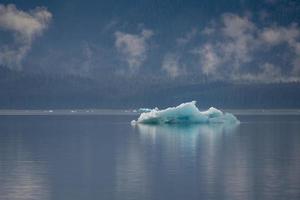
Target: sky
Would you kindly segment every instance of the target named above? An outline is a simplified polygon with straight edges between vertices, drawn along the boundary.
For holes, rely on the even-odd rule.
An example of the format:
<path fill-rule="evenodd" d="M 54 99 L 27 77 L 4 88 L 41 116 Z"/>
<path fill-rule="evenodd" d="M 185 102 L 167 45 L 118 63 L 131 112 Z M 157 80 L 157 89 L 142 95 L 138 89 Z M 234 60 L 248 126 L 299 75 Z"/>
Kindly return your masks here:
<path fill-rule="evenodd" d="M 247 84 L 247 87 L 258 84 L 289 84 L 298 85 L 300 78 L 300 2 L 295 0 L 248 0 L 183 0 L 150 0 L 139 1 L 135 0 L 93 0 L 87 1 L 71 0 L 42 0 L 38 1 L 28 0 L 10 1 L 0 0 L 0 67 L 6 74 L 0 77 L 5 85 L 11 86 L 3 89 L 5 95 L 9 89 L 10 98 L 16 98 L 20 93 L 18 85 L 26 85 L 31 81 L 33 86 L 25 87 L 25 90 L 33 90 L 41 82 L 34 82 L 35 76 L 44 79 L 58 77 L 64 82 L 76 79 L 79 91 L 84 87 L 96 88 L 99 93 L 107 92 L 112 89 L 116 99 L 124 93 L 130 95 L 132 90 L 144 91 L 151 87 L 178 87 L 191 84 L 208 84 L 218 82 L 229 84 Z M 48 91 L 52 83 L 48 83 L 44 90 Z M 16 83 L 16 77 L 26 76 Z M 86 79 L 91 82 L 84 86 Z M 294 93 L 300 92 L 294 89 Z"/>

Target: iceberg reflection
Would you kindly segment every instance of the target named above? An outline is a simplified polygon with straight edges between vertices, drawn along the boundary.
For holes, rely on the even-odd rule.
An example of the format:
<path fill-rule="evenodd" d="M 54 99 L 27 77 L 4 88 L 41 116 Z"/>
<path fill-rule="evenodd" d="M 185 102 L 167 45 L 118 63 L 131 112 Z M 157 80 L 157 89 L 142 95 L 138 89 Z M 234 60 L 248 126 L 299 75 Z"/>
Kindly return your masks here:
<path fill-rule="evenodd" d="M 216 166 L 220 166 L 221 162 L 226 162 L 219 156 L 223 154 L 220 151 L 223 141 L 234 136 L 239 126 L 238 124 L 200 124 L 170 125 L 154 125 L 138 124 L 135 126 L 136 132 L 140 137 L 141 146 L 146 149 L 151 149 L 150 153 L 154 160 L 160 160 L 160 163 L 156 163 L 159 172 L 153 176 L 162 176 L 166 183 L 176 183 L 176 187 L 185 187 L 184 183 L 189 183 L 189 187 L 199 187 L 207 192 L 207 195 L 211 195 L 215 193 L 216 185 L 219 179 L 218 174 L 219 170 Z M 241 187 L 241 190 L 245 189 L 246 185 L 241 184 L 235 187 Z M 200 190 L 196 188 L 190 188 L 190 190 L 195 192 Z M 240 177 L 241 181 L 245 175 L 243 171 Z M 234 169 L 223 169 L 233 172 L 236 170 Z M 198 194 L 189 194 L 188 195 L 194 196 Z M 162 186 L 164 183 L 160 187 L 170 187 L 168 186 Z"/>
<path fill-rule="evenodd" d="M 165 169 L 170 172 L 174 168 L 178 167 L 181 158 L 190 158 L 189 163 L 194 165 L 197 159 L 197 153 L 199 150 L 205 152 L 207 159 L 211 159 L 216 149 L 215 144 L 219 141 L 223 134 L 229 134 L 235 131 L 238 126 L 237 124 L 185 124 L 169 125 L 165 124 L 163 125 L 159 125 L 137 124 L 136 127 L 137 132 L 140 136 L 141 141 L 145 145 L 152 145 L 154 148 L 159 147 L 163 157 L 162 164 L 166 165 Z M 207 160 L 208 163 L 212 161 Z"/>
<path fill-rule="evenodd" d="M 151 137 L 154 141 L 156 137 L 156 136 L 162 134 L 163 134 L 167 136 L 170 134 L 177 137 L 182 137 L 182 139 L 189 139 L 193 138 L 196 139 L 199 134 L 206 135 L 208 135 L 208 137 L 214 137 L 214 135 L 223 133 L 228 132 L 232 132 L 234 129 L 238 127 L 238 124 L 171 124 L 173 125 L 165 124 L 160 125 L 150 124 L 137 124 L 136 127 L 137 131 L 143 136 L 141 137 Z"/>

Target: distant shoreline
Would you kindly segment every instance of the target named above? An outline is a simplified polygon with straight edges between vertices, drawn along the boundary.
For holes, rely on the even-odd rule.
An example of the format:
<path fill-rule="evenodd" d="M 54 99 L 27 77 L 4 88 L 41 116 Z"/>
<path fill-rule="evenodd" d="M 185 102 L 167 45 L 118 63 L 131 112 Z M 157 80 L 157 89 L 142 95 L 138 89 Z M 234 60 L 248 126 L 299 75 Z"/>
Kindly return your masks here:
<path fill-rule="evenodd" d="M 22 109 L 18 110 L 10 109 L 0 109 L 0 116 L 11 116 L 16 115 L 24 116 L 29 115 L 27 116 L 33 115 L 31 116 L 38 115 L 46 115 L 44 116 L 53 115 L 88 115 L 139 115 L 140 113 L 133 109 L 98 109 L 62 109 L 32 110 L 28 110 Z M 223 111 L 232 113 L 236 115 L 300 115 L 300 109 L 224 109 Z"/>

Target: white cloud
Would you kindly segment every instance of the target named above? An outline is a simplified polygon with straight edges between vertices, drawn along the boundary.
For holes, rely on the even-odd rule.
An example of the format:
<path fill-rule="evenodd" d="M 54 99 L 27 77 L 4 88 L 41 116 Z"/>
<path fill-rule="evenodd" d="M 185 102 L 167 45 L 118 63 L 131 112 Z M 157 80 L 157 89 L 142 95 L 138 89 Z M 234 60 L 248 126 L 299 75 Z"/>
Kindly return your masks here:
<path fill-rule="evenodd" d="M 214 50 L 212 45 L 208 44 L 207 44 L 202 47 L 193 51 L 194 54 L 198 54 L 200 56 L 200 60 L 203 74 L 208 75 L 212 75 L 216 74 L 217 68 L 219 64 L 221 61 L 219 57 Z"/>
<path fill-rule="evenodd" d="M 162 64 L 162 70 L 164 70 L 170 77 L 174 78 L 182 74 L 182 68 L 181 68 L 179 59 L 180 59 L 178 55 L 173 53 L 169 53 L 165 55 Z"/>
<path fill-rule="evenodd" d="M 230 14 L 224 14 L 222 18 L 223 24 L 222 30 L 223 36 L 225 40 L 218 43 L 217 48 L 221 51 L 221 55 L 224 63 L 230 61 L 234 70 L 238 70 L 242 63 L 243 64 L 252 61 L 252 56 L 250 52 L 257 46 L 257 42 L 254 37 L 254 33 L 256 29 L 255 25 L 245 17 L 240 17 L 236 15 Z"/>
<path fill-rule="evenodd" d="M 292 71 L 295 77 L 296 76 L 300 76 L 300 42 L 298 42 L 294 44 L 295 53 L 295 57 L 292 64 L 293 64 L 293 71 Z"/>
<path fill-rule="evenodd" d="M 197 30 L 198 29 L 194 28 L 192 30 L 188 32 L 182 37 L 177 38 L 176 41 L 177 45 L 181 46 L 185 45 L 191 41 L 197 34 Z"/>
<path fill-rule="evenodd" d="M 161 69 L 165 72 L 166 72 L 169 77 L 174 78 L 175 78 L 181 75 L 185 74 L 185 64 L 182 62 L 183 58 L 183 50 L 185 50 L 187 45 L 190 44 L 193 39 L 197 36 L 198 32 L 196 28 L 192 28 L 191 30 L 186 33 L 182 36 L 177 38 L 175 43 L 176 49 L 168 52 L 164 55 L 163 60 L 161 65 Z"/>
<path fill-rule="evenodd" d="M 89 76 L 93 66 L 94 52 L 91 47 L 87 42 L 84 42 L 82 46 L 82 57 L 78 60 L 79 62 L 73 66 L 79 66 L 75 69 L 73 73 L 77 75 L 84 76 Z"/>
<path fill-rule="evenodd" d="M 208 37 L 212 37 L 217 36 L 218 39 L 214 39 L 212 42 L 208 42 L 204 44 L 197 48 L 194 52 L 199 55 L 202 74 L 209 75 L 213 78 L 219 78 L 223 76 L 222 72 L 223 73 L 229 73 L 225 75 L 227 76 L 231 73 L 237 73 L 241 65 L 249 62 L 252 60 L 252 56 L 250 52 L 256 47 L 258 43 L 254 37 L 254 34 L 257 28 L 249 19 L 245 17 L 241 17 L 233 14 L 224 14 L 222 17 L 220 26 L 216 24 L 212 27 L 205 27 L 202 33 L 206 34 Z M 207 30 L 209 30 L 209 34 L 207 34 Z"/>
<path fill-rule="evenodd" d="M 205 27 L 202 31 L 201 33 L 205 35 L 210 35 L 214 33 L 215 29 L 211 27 Z"/>
<path fill-rule="evenodd" d="M 107 32 L 111 31 L 117 26 L 119 22 L 116 20 L 112 20 L 110 21 L 103 27 L 102 32 Z"/>
<path fill-rule="evenodd" d="M 292 24 L 289 26 L 273 26 L 260 28 L 248 18 L 232 14 L 224 14 L 218 24 L 212 27 L 205 27 L 204 30 L 210 30 L 206 37 L 208 37 L 207 42 L 199 46 L 194 52 L 199 56 L 201 68 L 201 72 L 206 75 L 210 75 L 211 78 L 219 78 L 225 77 L 234 80 L 248 80 L 265 82 L 276 81 L 291 81 L 300 80 L 300 40 L 300 30 L 297 24 Z M 290 55 L 291 61 L 285 65 L 290 65 L 293 69 L 282 74 L 282 69 L 288 70 L 288 66 L 277 66 L 275 61 L 270 63 L 270 57 L 273 47 L 274 47 L 285 43 L 288 49 L 283 49 L 286 47 L 281 47 L 283 52 L 284 51 Z M 249 70 L 249 65 L 255 67 L 259 69 L 253 70 Z M 266 54 L 258 58 L 260 54 Z"/>
<path fill-rule="evenodd" d="M 287 78 L 283 78 L 282 75 L 282 73 L 279 67 L 269 63 L 264 63 L 264 64 L 260 66 L 260 71 L 257 73 L 245 73 L 238 75 L 240 76 L 235 76 L 232 78 L 236 81 L 242 81 L 259 82 L 269 83 L 276 82 L 286 82 L 287 80 Z M 290 77 L 288 81 L 294 81 Z"/>
<path fill-rule="evenodd" d="M 115 34 L 116 39 L 115 42 L 115 46 L 120 53 L 128 64 L 131 72 L 136 72 L 144 61 L 145 61 L 147 57 L 148 43 L 147 43 L 149 39 L 153 36 L 153 31 L 145 29 L 143 29 L 140 34 L 134 34 L 126 33 L 118 31 Z"/>
<path fill-rule="evenodd" d="M 300 74 L 300 40 L 299 42 L 300 34 L 300 30 L 297 24 L 292 24 L 291 26 L 287 27 L 279 27 L 277 26 L 266 28 L 261 32 L 261 38 L 264 42 L 273 47 L 274 46 L 282 44 L 286 44 L 289 46 L 290 50 L 292 50 L 295 55 L 293 60 L 292 61 L 293 68 L 292 72 L 294 76 L 299 76 Z"/>
<path fill-rule="evenodd" d="M 277 26 L 265 28 L 261 33 L 261 39 L 265 42 L 271 45 L 277 45 L 281 43 L 287 42 L 289 45 L 293 46 L 299 37 L 300 35 L 300 31 L 298 26 L 296 25 L 298 24 L 292 24 L 291 26 L 287 27 L 279 27 Z"/>
<path fill-rule="evenodd" d="M 223 25 L 222 30 L 225 36 L 232 37 L 230 38 L 240 37 L 253 31 L 257 28 L 255 26 L 248 18 L 244 17 L 241 17 L 237 15 L 229 13 L 222 15 L 222 21 Z"/>
<path fill-rule="evenodd" d="M 4 65 L 12 69 L 20 69 L 22 61 L 27 54 L 31 48 L 32 43 L 37 36 L 41 35 L 43 31 L 47 28 L 50 21 L 51 21 L 52 15 L 47 9 L 42 7 L 38 7 L 33 10 L 27 12 L 17 9 L 15 5 L 11 4 L 7 5 L 7 6 L 0 4 L 0 30 L 2 30 L 11 33 L 13 38 L 13 44 L 0 45 L 0 65 Z"/>

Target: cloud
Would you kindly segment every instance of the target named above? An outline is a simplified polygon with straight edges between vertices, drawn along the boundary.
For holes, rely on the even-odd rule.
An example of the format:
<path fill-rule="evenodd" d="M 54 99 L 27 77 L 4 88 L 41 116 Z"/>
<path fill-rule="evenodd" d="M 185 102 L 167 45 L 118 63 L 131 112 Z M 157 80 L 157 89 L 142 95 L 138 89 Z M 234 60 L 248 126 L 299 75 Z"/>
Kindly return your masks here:
<path fill-rule="evenodd" d="M 182 74 L 182 67 L 180 65 L 180 58 L 178 54 L 173 53 L 169 53 L 165 55 L 162 62 L 162 70 L 164 70 L 170 77 L 174 78 Z"/>
<path fill-rule="evenodd" d="M 278 44 L 286 42 L 287 43 L 291 46 L 294 46 L 296 42 L 300 35 L 300 31 L 298 25 L 294 23 L 288 27 L 279 27 L 277 26 L 264 28 L 260 35 L 262 40 L 267 43 L 271 45 L 278 45 Z"/>
<path fill-rule="evenodd" d="M 165 72 L 169 77 L 174 78 L 186 74 L 186 70 L 185 69 L 186 65 L 183 63 L 184 59 L 184 51 L 194 38 L 196 38 L 198 31 L 196 28 L 192 28 L 191 30 L 186 33 L 182 36 L 176 39 L 175 48 L 170 51 L 168 51 L 164 56 L 161 65 L 161 70 Z"/>
<path fill-rule="evenodd" d="M 176 41 L 177 45 L 180 46 L 186 45 L 188 43 L 197 35 L 197 30 L 198 29 L 194 28 L 192 30 L 188 32 L 182 37 L 177 38 Z"/>
<path fill-rule="evenodd" d="M 255 74 L 251 73 L 245 73 L 238 75 L 240 76 L 235 76 L 233 77 L 235 81 L 240 81 L 259 82 L 267 83 L 278 82 L 286 82 L 286 79 L 282 77 L 282 73 L 279 67 L 278 67 L 273 64 L 268 63 L 264 63 L 264 64 L 260 66 L 260 73 Z M 292 79 L 289 80 L 292 81 Z"/>
<path fill-rule="evenodd" d="M 237 70 L 240 66 L 240 65 L 251 61 L 252 57 L 251 53 L 250 53 L 257 44 L 257 42 L 254 37 L 254 33 L 256 29 L 255 25 L 245 17 L 240 17 L 236 15 L 230 14 L 224 14 L 222 18 L 223 23 L 223 27 L 221 28 L 221 32 L 224 40 L 217 45 L 219 50 L 222 57 L 223 62 L 231 61 L 233 67 Z"/>
<path fill-rule="evenodd" d="M 74 66 L 72 67 L 71 68 L 71 73 L 77 75 L 77 76 L 88 77 L 91 75 L 91 70 L 93 69 L 94 65 L 94 61 L 95 55 L 94 57 L 95 52 L 93 50 L 91 46 L 88 42 L 84 42 L 82 45 L 80 53 L 76 59 L 75 58 L 72 64 L 68 63 L 68 65 L 70 71 L 70 66 Z"/>
<path fill-rule="evenodd" d="M 121 32 L 119 31 L 115 32 L 115 38 L 116 36 L 115 45 L 116 48 L 122 56 L 123 58 L 128 64 L 131 72 L 136 72 L 144 61 L 145 61 L 147 57 L 148 43 L 147 43 L 149 39 L 153 36 L 153 31 L 147 29 L 143 29 L 140 34 L 133 34 Z"/>
<path fill-rule="evenodd" d="M 103 33 L 111 31 L 117 26 L 119 22 L 116 20 L 112 20 L 110 21 L 103 27 L 102 32 L 105 32 Z"/>
<path fill-rule="evenodd" d="M 293 46 L 295 50 L 295 57 L 293 61 L 292 60 L 293 68 L 293 72 L 296 76 L 300 76 L 300 42 L 295 42 L 297 43 L 293 43 Z"/>
<path fill-rule="evenodd" d="M 300 58 L 299 60 L 300 54 L 300 30 L 297 24 L 293 23 L 288 27 L 279 27 L 277 26 L 266 28 L 262 31 L 260 36 L 262 40 L 262 41 L 266 43 L 272 47 L 277 46 L 285 43 L 294 54 L 294 59 L 293 57 L 292 62 L 293 69 L 292 71 L 293 75 L 298 76 L 300 75 Z"/>
<path fill-rule="evenodd" d="M 213 79 L 239 80 L 267 82 L 284 81 L 300 81 L 300 30 L 297 24 L 293 23 L 288 26 L 279 26 L 273 25 L 261 28 L 254 23 L 250 18 L 237 15 L 230 13 L 223 15 L 217 24 L 205 27 L 202 32 L 207 42 L 205 42 L 194 49 L 193 53 L 198 56 L 202 74 L 209 76 Z M 283 54 L 287 54 L 290 59 L 283 64 L 277 64 L 278 60 L 283 63 L 283 58 L 279 58 L 272 57 L 275 46 Z"/>
<path fill-rule="evenodd" d="M 217 55 L 213 49 L 213 46 L 210 44 L 206 44 L 202 47 L 194 50 L 193 53 L 196 54 L 200 55 L 202 58 L 201 62 L 202 66 L 202 70 L 203 74 L 208 75 L 212 74 L 216 74 L 217 67 L 219 64 L 221 60 L 218 55 Z"/>
<path fill-rule="evenodd" d="M 24 58 L 28 53 L 31 48 L 32 43 L 37 36 L 41 35 L 48 26 L 52 18 L 52 14 L 45 8 L 41 7 L 36 8 L 27 12 L 17 9 L 15 5 L 11 4 L 7 5 L 7 6 L 0 4 L 0 30 L 7 32 L 12 35 L 13 41 L 8 44 L 4 44 L 0 46 L 0 64 L 8 67 L 12 69 L 21 69 L 21 63 Z"/>

